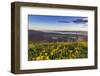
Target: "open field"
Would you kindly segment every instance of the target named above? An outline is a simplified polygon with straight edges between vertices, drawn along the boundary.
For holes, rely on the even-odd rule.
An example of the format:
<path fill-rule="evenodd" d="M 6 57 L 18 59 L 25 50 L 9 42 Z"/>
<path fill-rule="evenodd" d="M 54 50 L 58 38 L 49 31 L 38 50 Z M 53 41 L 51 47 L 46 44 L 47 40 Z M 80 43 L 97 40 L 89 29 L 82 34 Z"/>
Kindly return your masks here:
<path fill-rule="evenodd" d="M 74 59 L 85 58 L 89 57 L 87 55 L 88 51 L 87 42 L 86 41 L 82 41 L 80 42 L 53 42 L 39 43 L 35 43 L 33 42 L 29 43 L 28 50 L 28 59 L 29 61 L 34 60 L 52 60 L 67 59 Z"/>

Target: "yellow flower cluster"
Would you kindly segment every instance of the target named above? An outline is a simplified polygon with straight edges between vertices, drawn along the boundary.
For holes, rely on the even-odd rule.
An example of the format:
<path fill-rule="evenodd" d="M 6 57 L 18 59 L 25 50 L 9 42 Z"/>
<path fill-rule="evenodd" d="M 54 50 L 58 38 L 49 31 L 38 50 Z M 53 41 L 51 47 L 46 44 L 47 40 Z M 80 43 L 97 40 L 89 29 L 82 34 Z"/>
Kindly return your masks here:
<path fill-rule="evenodd" d="M 46 43 L 29 43 L 28 50 L 28 60 L 46 60 L 61 59 L 72 59 L 83 58 L 87 58 L 88 49 L 87 44 L 87 42 L 70 42 L 72 43 L 68 42 L 48 42 Z"/>

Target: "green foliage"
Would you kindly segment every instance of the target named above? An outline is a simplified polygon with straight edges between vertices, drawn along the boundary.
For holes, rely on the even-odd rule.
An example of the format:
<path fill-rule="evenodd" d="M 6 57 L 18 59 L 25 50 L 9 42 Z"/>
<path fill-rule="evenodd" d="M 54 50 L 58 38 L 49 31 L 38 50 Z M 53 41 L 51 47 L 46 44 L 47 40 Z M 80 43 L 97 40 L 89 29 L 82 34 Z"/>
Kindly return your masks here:
<path fill-rule="evenodd" d="M 87 42 L 83 41 L 85 42 L 55 42 L 41 43 L 29 43 L 28 50 L 28 59 L 29 61 L 34 60 L 54 60 L 57 59 L 55 60 L 62 59 L 76 59 L 83 58 L 87 58 L 88 49 L 87 46 Z"/>

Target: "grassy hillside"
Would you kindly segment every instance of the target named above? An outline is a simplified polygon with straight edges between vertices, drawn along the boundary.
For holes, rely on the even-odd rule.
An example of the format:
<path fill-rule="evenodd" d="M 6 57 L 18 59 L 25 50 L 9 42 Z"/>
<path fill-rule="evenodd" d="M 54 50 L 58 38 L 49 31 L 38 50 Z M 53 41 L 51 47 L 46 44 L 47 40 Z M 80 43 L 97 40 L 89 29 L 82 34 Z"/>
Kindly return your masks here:
<path fill-rule="evenodd" d="M 57 59 L 55 60 L 64 59 L 74 59 L 85 58 L 89 57 L 87 55 L 88 51 L 87 42 L 86 41 L 82 41 L 80 42 L 53 42 L 39 43 L 35 43 L 33 42 L 29 43 L 28 50 L 28 59 L 29 61 L 34 60 L 54 60 Z"/>

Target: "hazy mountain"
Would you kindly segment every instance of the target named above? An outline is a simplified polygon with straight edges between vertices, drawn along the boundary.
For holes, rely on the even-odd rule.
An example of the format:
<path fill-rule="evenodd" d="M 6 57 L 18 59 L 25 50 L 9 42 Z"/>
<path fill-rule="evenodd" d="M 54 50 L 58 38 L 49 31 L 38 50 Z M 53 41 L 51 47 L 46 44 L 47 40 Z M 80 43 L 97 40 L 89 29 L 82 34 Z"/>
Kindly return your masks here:
<path fill-rule="evenodd" d="M 34 42 L 49 42 L 60 41 L 58 42 L 67 41 L 74 41 L 83 40 L 87 40 L 87 32 L 85 31 L 42 31 L 38 30 L 40 31 L 32 30 L 28 30 L 28 38 L 29 42 L 33 41 Z"/>

